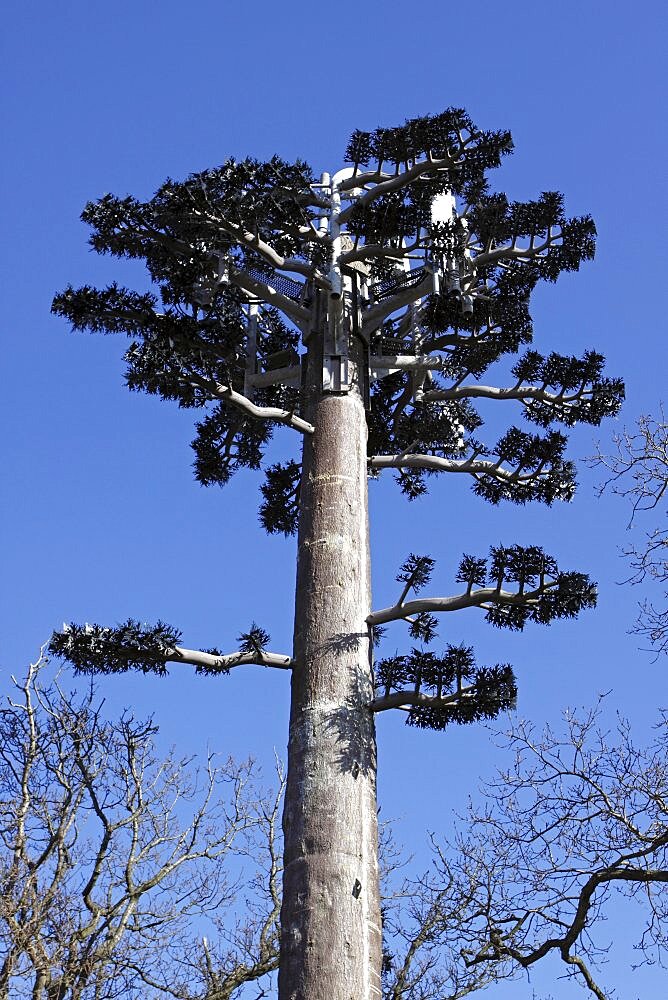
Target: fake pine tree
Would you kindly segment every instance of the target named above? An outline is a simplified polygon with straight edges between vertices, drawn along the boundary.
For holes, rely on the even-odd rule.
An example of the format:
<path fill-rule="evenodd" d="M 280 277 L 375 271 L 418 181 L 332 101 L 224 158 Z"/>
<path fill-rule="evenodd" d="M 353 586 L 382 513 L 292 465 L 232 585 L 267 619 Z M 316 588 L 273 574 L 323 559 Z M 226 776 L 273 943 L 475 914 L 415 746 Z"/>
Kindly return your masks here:
<path fill-rule="evenodd" d="M 591 350 L 576 358 L 534 351 L 528 298 L 539 280 L 551 282 L 593 256 L 595 231 L 591 218 L 567 218 L 557 192 L 520 204 L 490 191 L 486 175 L 513 149 L 509 133 L 480 131 L 462 110 L 351 135 L 344 169 L 316 178 L 304 162 L 233 160 L 179 182 L 168 180 L 148 202 L 106 195 L 83 210 L 96 252 L 144 260 L 155 291 L 142 294 L 121 286 L 68 288 L 54 299 L 53 310 L 79 330 L 127 335 L 127 385 L 198 411 L 194 469 L 200 483 L 224 485 L 240 468 L 264 469 L 260 517 L 267 532 L 298 533 L 294 644 L 291 654 L 269 652 L 269 636 L 254 623 L 233 653 L 186 649 L 176 628 L 165 624 L 72 625 L 52 637 L 51 649 L 85 672 L 164 671 L 169 660 L 192 663 L 199 672 L 220 675 L 241 664 L 261 664 L 291 671 L 292 693 L 284 825 L 285 846 L 279 996 L 283 1000 L 374 1000 L 382 994 L 377 850 L 375 713 L 403 709 L 409 724 L 434 729 L 494 716 L 513 704 L 517 688 L 509 664 L 478 665 L 470 648 L 437 645 L 437 615 L 476 606 L 493 626 L 521 631 L 527 621 L 547 624 L 595 605 L 595 588 L 584 573 L 563 570 L 542 548 L 512 545 L 463 556 L 453 597 L 423 597 L 434 561 L 411 554 L 399 571 L 398 601 L 390 608 L 372 610 L 367 493 L 367 479 L 390 469 L 409 501 L 421 496 L 436 473 L 466 474 L 476 495 L 492 503 L 570 500 L 575 484 L 563 429 L 617 412 L 623 393 L 622 383 L 602 377 L 603 357 Z M 484 436 L 477 399 L 501 401 L 523 417 L 495 442 Z M 407 652 L 374 664 L 372 650 L 381 626 L 394 620 L 408 623 Z M 271 462 L 271 437 L 282 424 L 294 433 L 295 456 L 285 464 Z M 483 376 L 500 358 L 516 355 L 507 385 L 488 385 Z"/>

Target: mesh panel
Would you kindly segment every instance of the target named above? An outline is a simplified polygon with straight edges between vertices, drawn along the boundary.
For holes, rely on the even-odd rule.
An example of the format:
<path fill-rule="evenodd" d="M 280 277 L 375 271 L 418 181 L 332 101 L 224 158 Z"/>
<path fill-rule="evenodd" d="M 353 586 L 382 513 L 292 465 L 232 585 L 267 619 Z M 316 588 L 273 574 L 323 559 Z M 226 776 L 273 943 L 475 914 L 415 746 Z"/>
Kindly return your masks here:
<path fill-rule="evenodd" d="M 376 301 L 381 300 L 390 296 L 403 289 L 412 288 L 421 283 L 427 272 L 424 266 L 409 271 L 399 275 L 392 275 L 372 286 L 371 291 Z"/>
<path fill-rule="evenodd" d="M 303 287 L 302 283 L 285 276 L 269 270 L 265 271 L 258 268 L 250 268 L 246 272 L 251 279 L 262 282 L 269 285 L 279 293 L 295 301 L 300 301 L 302 297 Z"/>
<path fill-rule="evenodd" d="M 409 355 L 416 355 L 416 349 L 415 344 L 402 339 L 379 335 L 372 340 L 372 347 L 374 355 L 386 356 Z"/>

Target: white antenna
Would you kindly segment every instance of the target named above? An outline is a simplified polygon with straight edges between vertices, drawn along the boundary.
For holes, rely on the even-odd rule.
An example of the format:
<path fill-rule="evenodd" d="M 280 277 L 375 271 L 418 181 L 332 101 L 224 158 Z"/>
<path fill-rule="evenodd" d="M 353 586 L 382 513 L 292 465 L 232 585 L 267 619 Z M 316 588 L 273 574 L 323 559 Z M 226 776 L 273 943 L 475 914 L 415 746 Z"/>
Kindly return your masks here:
<path fill-rule="evenodd" d="M 432 224 L 443 223 L 452 224 L 457 217 L 455 196 L 449 190 L 435 196 L 431 203 L 431 218 Z"/>

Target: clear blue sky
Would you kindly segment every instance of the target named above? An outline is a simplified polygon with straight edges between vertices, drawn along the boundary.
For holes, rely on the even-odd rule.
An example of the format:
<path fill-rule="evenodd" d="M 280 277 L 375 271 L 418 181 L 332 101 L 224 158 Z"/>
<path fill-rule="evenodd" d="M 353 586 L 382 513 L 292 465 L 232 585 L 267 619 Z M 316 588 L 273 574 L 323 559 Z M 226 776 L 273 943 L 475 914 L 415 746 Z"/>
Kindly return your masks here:
<path fill-rule="evenodd" d="M 0 663 L 4 678 L 28 660 L 63 620 L 164 619 L 182 628 L 186 645 L 234 648 L 234 636 L 254 619 L 270 631 L 275 649 L 290 650 L 295 543 L 263 535 L 256 519 L 258 478 L 242 473 L 224 490 L 200 488 L 190 474 L 192 416 L 155 399 L 127 393 L 121 381 L 121 340 L 71 334 L 49 311 L 52 295 L 68 283 L 135 281 L 136 268 L 91 255 L 79 214 L 86 200 L 110 192 L 148 197 L 166 176 L 179 178 L 233 156 L 304 158 L 318 171 L 338 169 L 349 132 L 462 105 L 482 127 L 511 129 L 517 148 L 495 181 L 516 199 L 560 188 L 570 214 L 593 213 L 600 234 L 597 260 L 534 296 L 536 347 L 565 353 L 600 348 L 627 383 L 628 400 L 617 429 L 665 398 L 666 151 L 665 4 L 641 0 L 632 5 L 574 0 L 403 4 L 230 3 L 122 0 L 109 4 L 23 0 L 5 11 L 2 36 L 2 203 L 3 362 L 2 605 Z M 568 568 L 586 569 L 600 582 L 600 608 L 575 621 L 511 636 L 490 630 L 472 610 L 442 630 L 446 641 L 474 643 L 481 662 L 513 661 L 520 683 L 519 712 L 541 723 L 610 690 L 609 704 L 628 713 L 642 738 L 666 703 L 665 664 L 654 664 L 629 634 L 637 595 L 619 586 L 627 511 L 620 500 L 593 497 L 597 475 L 582 467 L 580 491 L 570 506 L 490 509 L 464 485 L 443 477 L 427 498 L 409 506 L 389 480 L 372 486 L 375 606 L 395 598 L 394 572 L 409 550 L 436 556 L 435 589 L 447 594 L 462 551 L 484 554 L 491 543 L 540 543 Z M 285 753 L 289 683 L 281 673 L 251 668 L 216 682 L 175 667 L 169 680 L 130 677 L 104 681 L 108 704 L 156 714 L 164 741 L 188 752 L 205 746 L 270 762 L 274 747 Z M 386 716 L 379 720 L 381 815 L 401 818 L 397 835 L 425 862 L 425 830 L 442 831 L 498 757 L 481 728 L 426 735 Z M 624 997 L 660 995 L 662 975 L 622 971 L 628 955 L 620 941 L 606 976 Z M 608 442 L 616 423 L 608 422 L 598 433 L 586 428 L 573 433 L 571 452 L 576 459 L 591 453 L 595 437 Z M 531 998 L 531 983 L 489 991 L 497 1000 Z M 577 995 L 571 986 L 556 984 L 554 997 Z"/>

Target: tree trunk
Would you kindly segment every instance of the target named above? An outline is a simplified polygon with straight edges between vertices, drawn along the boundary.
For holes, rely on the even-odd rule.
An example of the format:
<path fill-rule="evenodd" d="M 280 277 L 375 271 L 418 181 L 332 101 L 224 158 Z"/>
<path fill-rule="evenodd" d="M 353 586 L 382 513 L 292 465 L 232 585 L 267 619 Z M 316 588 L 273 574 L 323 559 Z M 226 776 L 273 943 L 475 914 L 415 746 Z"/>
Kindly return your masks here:
<path fill-rule="evenodd" d="M 322 338 L 314 337 L 307 356 L 306 415 L 316 432 L 305 439 L 301 488 L 293 670 L 287 782 L 283 824 L 285 842 L 279 1000 L 376 1000 L 380 997 L 381 937 L 377 854 L 376 751 L 373 715 L 367 707 L 372 697 L 371 651 L 366 619 L 370 611 L 370 570 L 367 491 L 366 418 L 351 344 L 352 389 L 345 395 L 322 395 Z"/>

